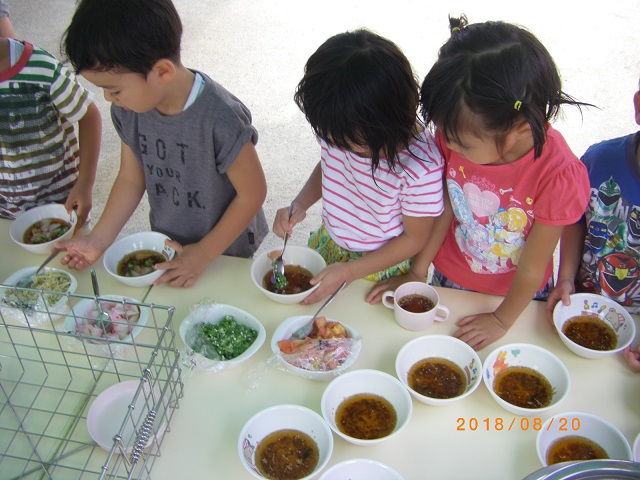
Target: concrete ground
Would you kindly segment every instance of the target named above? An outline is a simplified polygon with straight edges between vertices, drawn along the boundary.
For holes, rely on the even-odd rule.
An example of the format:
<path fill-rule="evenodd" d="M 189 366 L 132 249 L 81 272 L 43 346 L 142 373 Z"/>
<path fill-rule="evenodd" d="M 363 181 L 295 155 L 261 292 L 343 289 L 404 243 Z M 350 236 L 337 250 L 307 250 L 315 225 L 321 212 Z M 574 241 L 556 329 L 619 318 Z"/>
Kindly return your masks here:
<path fill-rule="evenodd" d="M 638 39 L 640 20 L 639 0 L 593 1 L 538 0 L 534 2 L 459 0 L 428 2 L 421 0 L 325 0 L 321 2 L 294 0 L 173 0 L 184 23 L 182 60 L 186 66 L 204 71 L 240 98 L 251 109 L 260 137 L 257 147 L 268 182 L 269 191 L 264 207 L 270 224 L 278 208 L 288 205 L 307 178 L 319 157 L 319 148 L 303 116 L 292 100 L 295 87 L 302 75 L 306 59 L 327 38 L 342 31 L 366 27 L 396 42 L 412 62 L 417 75 L 422 79 L 436 58 L 438 48 L 448 37 L 447 15 L 465 13 L 471 22 L 502 20 L 522 25 L 539 37 L 555 58 L 563 78 L 565 91 L 579 100 L 594 104 L 599 108 L 569 109 L 555 125 L 565 136 L 577 155 L 581 155 L 589 145 L 602 139 L 624 135 L 638 129 L 633 117 L 632 96 L 638 87 L 640 72 L 640 43 Z M 76 0 L 7 0 L 11 8 L 11 17 L 18 37 L 39 45 L 60 57 L 60 38 L 74 11 Z M 100 91 L 88 85 L 103 116 L 103 140 L 98 175 L 94 192 L 93 221 L 100 217 L 119 165 L 119 140 L 110 122 L 109 108 Z M 306 244 L 307 233 L 319 225 L 320 204 L 316 204 L 294 233 L 291 244 Z M 148 207 L 144 200 L 125 228 L 126 233 L 148 229 Z M 271 233 L 260 248 L 269 249 L 282 243 Z"/>

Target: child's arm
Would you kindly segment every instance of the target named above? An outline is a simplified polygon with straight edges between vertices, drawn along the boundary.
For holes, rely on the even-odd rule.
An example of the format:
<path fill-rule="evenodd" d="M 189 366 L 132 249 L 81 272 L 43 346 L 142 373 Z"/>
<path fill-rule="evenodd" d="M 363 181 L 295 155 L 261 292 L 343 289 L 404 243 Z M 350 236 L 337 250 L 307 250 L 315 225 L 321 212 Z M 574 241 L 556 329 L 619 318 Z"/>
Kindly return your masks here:
<path fill-rule="evenodd" d="M 476 350 L 480 350 L 505 335 L 508 330 L 515 322 L 540 287 L 548 264 L 551 259 L 562 232 L 562 226 L 551 226 L 534 222 L 519 261 L 514 279 L 503 301 L 494 312 L 483 313 L 466 317 L 457 322 L 458 330 L 452 335 L 464 341 Z"/>
<path fill-rule="evenodd" d="M 293 208 L 291 211 L 291 217 L 289 217 L 289 207 L 284 207 L 278 210 L 274 219 L 273 232 L 283 239 L 285 232 L 291 234 L 293 227 L 300 222 L 306 217 L 306 211 L 322 197 L 322 177 L 321 164 L 318 163 L 305 184 L 301 190 L 292 202 Z"/>
<path fill-rule="evenodd" d="M 55 246 L 67 250 L 67 255 L 60 261 L 72 269 L 81 270 L 93 264 L 112 243 L 138 205 L 145 191 L 145 179 L 142 167 L 129 147 L 122 141 L 121 146 L 121 161 L 119 171 L 102 214 L 95 227 L 88 236 L 77 236 L 68 241 L 56 243 Z"/>
<path fill-rule="evenodd" d="M 253 143 L 249 142 L 243 146 L 227 173 L 228 177 L 236 191 L 236 195 L 216 225 L 203 239 L 196 243 L 183 246 L 176 242 L 168 242 L 169 245 L 176 249 L 177 255 L 172 261 L 156 265 L 157 269 L 167 271 L 156 281 L 155 285 L 166 283 L 174 287 L 191 287 L 209 264 L 223 253 L 242 233 L 261 208 L 266 197 L 267 187 L 265 177 L 256 151 Z"/>
<path fill-rule="evenodd" d="M 85 114 L 78 122 L 79 160 L 79 172 L 77 180 L 74 186 L 71 190 L 65 204 L 65 208 L 70 212 L 77 205 L 76 211 L 78 218 L 77 229 L 81 228 L 87 218 L 92 207 L 92 191 L 95 179 L 100 148 L 102 127 L 100 112 L 95 104 L 91 101 Z"/>
<path fill-rule="evenodd" d="M 546 309 L 547 318 L 552 323 L 553 309 L 560 299 L 566 305 L 570 305 L 570 300 L 569 295 L 575 292 L 575 279 L 580 263 L 583 250 L 586 232 L 586 224 L 581 221 L 578 223 L 564 227 L 561 237 L 560 248 L 560 258 L 558 274 L 558 279 L 555 287 L 548 297 Z"/>

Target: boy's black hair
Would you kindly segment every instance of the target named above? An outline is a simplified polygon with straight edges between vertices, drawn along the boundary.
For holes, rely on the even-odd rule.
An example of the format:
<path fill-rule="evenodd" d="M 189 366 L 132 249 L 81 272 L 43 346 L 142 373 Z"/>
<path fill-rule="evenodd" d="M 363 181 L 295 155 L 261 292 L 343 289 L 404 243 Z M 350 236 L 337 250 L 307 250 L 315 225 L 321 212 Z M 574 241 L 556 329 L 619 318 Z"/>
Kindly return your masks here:
<path fill-rule="evenodd" d="M 563 92 L 557 67 L 548 51 L 532 33 L 515 25 L 502 22 L 489 22 L 467 25 L 466 18 L 449 18 L 451 37 L 440 49 L 438 59 L 424 79 L 421 89 L 421 111 L 426 124 L 436 124 L 442 131 L 447 141 L 453 140 L 459 142 L 459 134 L 467 132 L 481 138 L 489 131 L 500 150 L 508 131 L 523 120 L 530 125 L 534 141 L 534 158 L 540 157 L 546 138 L 546 125 L 557 116 L 561 104 L 588 105 L 577 101 Z"/>
<path fill-rule="evenodd" d="M 62 39 L 62 50 L 73 66 L 77 73 L 86 70 L 119 70 L 137 73 L 146 76 L 158 60 L 166 58 L 176 63 L 180 62 L 180 46 L 182 31 L 181 20 L 171 0 L 80 0 L 71 22 Z"/>
<path fill-rule="evenodd" d="M 338 34 L 325 41 L 307 61 L 304 75 L 297 87 L 294 100 L 305 115 L 316 135 L 337 148 L 351 150 L 355 146 L 366 146 L 371 150 L 372 172 L 376 170 L 380 162 L 380 152 L 382 152 L 390 169 L 394 171 L 399 151 L 408 147 L 409 142 L 415 134 L 419 96 L 419 86 L 409 61 L 394 43 L 368 30 L 360 29 L 355 31 Z"/>

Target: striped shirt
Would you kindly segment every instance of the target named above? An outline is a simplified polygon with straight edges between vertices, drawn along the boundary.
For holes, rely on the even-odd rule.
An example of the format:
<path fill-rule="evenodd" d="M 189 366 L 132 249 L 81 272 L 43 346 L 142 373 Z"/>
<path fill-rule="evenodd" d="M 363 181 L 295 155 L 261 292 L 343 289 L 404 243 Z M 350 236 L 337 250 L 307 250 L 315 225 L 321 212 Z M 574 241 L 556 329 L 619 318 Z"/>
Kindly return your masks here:
<path fill-rule="evenodd" d="M 425 130 L 410 145 L 410 151 L 404 150 L 400 152 L 395 171 L 390 171 L 383 159 L 373 178 L 371 160 L 331 146 L 320 139 L 321 150 L 323 222 L 332 239 L 340 246 L 348 250 L 361 252 L 374 251 L 403 232 L 403 216 L 420 217 L 441 215 L 443 208 L 443 176 L 444 162 L 431 134 Z"/>
<path fill-rule="evenodd" d="M 51 55 L 45 51 L 24 41 L 24 48 L 16 63 L 7 70 L 0 72 L 0 217 L 15 218 L 20 212 L 38 204 L 65 201 L 77 178 L 78 172 L 78 144 L 73 125 L 83 117 L 91 102 L 91 96 L 78 82 L 74 75 Z"/>

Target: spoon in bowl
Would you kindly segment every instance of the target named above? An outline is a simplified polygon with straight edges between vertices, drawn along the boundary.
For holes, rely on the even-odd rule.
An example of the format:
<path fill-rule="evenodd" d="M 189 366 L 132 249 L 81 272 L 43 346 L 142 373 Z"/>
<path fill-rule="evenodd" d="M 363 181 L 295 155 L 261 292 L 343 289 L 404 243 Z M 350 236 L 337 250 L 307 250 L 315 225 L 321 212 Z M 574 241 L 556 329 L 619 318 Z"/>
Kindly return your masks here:
<path fill-rule="evenodd" d="M 98 297 L 100 296 L 98 282 L 96 273 L 93 267 L 90 271 L 91 275 L 93 289 L 95 297 L 95 301 L 98 312 L 98 314 L 95 320 L 97 325 L 102 329 L 103 333 L 110 331 L 112 324 L 109 316 L 102 308 Z"/>
<path fill-rule="evenodd" d="M 348 282 L 344 281 L 338 288 L 322 305 L 311 319 L 311 320 L 292 334 L 292 339 L 302 339 L 308 337 L 311 332 L 313 328 L 314 323 L 323 309 L 330 304 L 337 295 L 344 289 Z"/>
<path fill-rule="evenodd" d="M 273 284 L 276 284 L 279 289 L 284 288 L 287 284 L 285 273 L 285 267 L 283 257 L 289 236 L 287 231 L 284 235 L 284 244 L 279 256 L 272 262 L 273 271 L 273 275 L 271 280 Z M 288 218 L 291 218 L 293 206 L 291 203 L 288 214 Z"/>

